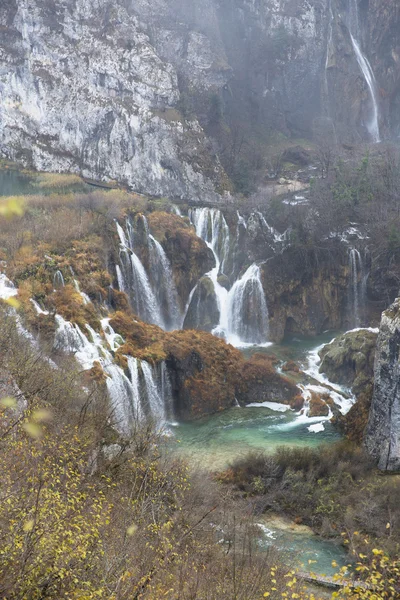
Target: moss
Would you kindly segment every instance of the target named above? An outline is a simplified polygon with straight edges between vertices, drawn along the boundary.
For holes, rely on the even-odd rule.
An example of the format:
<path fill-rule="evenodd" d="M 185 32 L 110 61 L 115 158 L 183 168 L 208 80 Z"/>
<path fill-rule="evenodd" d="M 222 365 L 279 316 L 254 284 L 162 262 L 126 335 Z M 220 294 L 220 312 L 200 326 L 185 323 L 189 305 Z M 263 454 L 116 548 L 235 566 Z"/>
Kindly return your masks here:
<path fill-rule="evenodd" d="M 81 295 L 72 285 L 66 285 L 58 290 L 52 295 L 51 300 L 56 312 L 62 316 L 66 320 L 76 324 L 84 331 L 87 323 L 95 330 L 100 331 L 101 327 L 99 317 L 93 304 L 85 304 Z"/>
<path fill-rule="evenodd" d="M 316 392 L 311 392 L 310 404 L 309 417 L 323 417 L 329 415 L 329 407 L 327 403 L 329 400 L 329 395 L 326 394 L 321 396 L 315 393 Z"/>

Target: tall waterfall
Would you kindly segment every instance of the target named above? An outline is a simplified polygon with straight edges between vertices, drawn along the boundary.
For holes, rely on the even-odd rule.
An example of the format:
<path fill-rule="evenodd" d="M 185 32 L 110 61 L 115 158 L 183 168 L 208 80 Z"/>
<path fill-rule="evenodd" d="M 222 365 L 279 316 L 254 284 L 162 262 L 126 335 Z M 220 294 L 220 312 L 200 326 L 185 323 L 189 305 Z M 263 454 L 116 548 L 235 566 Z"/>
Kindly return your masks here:
<path fill-rule="evenodd" d="M 134 226 L 128 217 L 126 224 L 126 231 L 117 223 L 117 229 L 120 240 L 120 264 L 116 268 L 118 282 L 120 290 L 128 294 L 132 306 L 138 317 L 147 322 L 155 324 L 167 330 L 181 328 L 182 319 L 177 291 L 175 286 L 171 267 L 168 259 L 160 243 L 150 234 L 146 218 L 143 216 L 144 233 L 146 237 L 149 260 L 148 271 L 135 252 L 134 239 Z"/>
<path fill-rule="evenodd" d="M 237 346 L 249 344 L 265 344 L 268 340 L 268 311 L 261 280 L 261 269 L 255 264 L 251 265 L 244 274 L 234 284 L 229 291 L 219 282 L 220 275 L 228 275 L 225 271 L 230 249 L 229 229 L 223 214 L 218 209 L 202 208 L 197 208 L 189 210 L 189 216 L 196 229 L 197 235 L 203 239 L 212 251 L 215 259 L 215 267 L 206 275 L 213 284 L 219 311 L 219 323 L 213 330 L 214 334 L 225 338 L 227 342 Z"/>
<path fill-rule="evenodd" d="M 365 263 L 359 250 L 353 248 L 349 250 L 349 268 L 350 272 L 349 287 L 349 304 L 350 320 L 351 326 L 355 328 L 361 326 L 361 312 L 365 305 L 366 301 L 366 287 L 368 275 Z"/>
<path fill-rule="evenodd" d="M 333 27 L 334 17 L 332 9 L 332 0 L 329 0 L 329 18 L 327 38 L 326 57 L 325 61 L 324 78 L 324 86 L 323 86 L 325 98 L 324 97 L 324 102 L 326 110 L 326 116 L 329 117 L 331 116 L 330 102 L 330 95 L 328 79 L 328 70 L 330 66 L 331 62 L 332 51 L 333 45 L 332 46 L 333 36 Z"/>
<path fill-rule="evenodd" d="M 359 40 L 360 34 L 358 7 L 358 0 L 350 0 L 350 8 L 349 31 L 351 40 L 356 57 L 360 68 L 367 85 L 369 91 L 371 102 L 371 114 L 366 122 L 366 126 L 373 142 L 376 143 L 380 142 L 379 111 L 378 95 L 377 94 L 375 77 L 371 66 L 365 54 L 363 54 Z"/>
<path fill-rule="evenodd" d="M 238 339 L 247 343 L 255 343 L 260 344 L 265 343 L 268 338 L 269 332 L 269 326 L 268 311 L 263 288 L 261 281 L 261 275 L 259 266 L 252 264 L 240 279 L 236 281 L 228 295 L 228 331 Z"/>
<path fill-rule="evenodd" d="M 148 237 L 149 242 L 150 266 L 152 277 L 152 281 L 158 305 L 160 309 L 165 308 L 164 321 L 166 329 L 171 329 L 180 328 L 182 319 L 177 292 L 170 263 L 162 246 L 151 234 Z"/>

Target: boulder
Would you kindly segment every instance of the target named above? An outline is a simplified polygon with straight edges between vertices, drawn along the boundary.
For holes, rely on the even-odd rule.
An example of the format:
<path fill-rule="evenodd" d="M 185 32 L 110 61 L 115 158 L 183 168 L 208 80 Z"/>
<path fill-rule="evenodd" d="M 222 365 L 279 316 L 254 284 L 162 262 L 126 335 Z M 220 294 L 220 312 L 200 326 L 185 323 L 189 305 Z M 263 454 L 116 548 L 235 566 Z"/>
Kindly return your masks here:
<path fill-rule="evenodd" d="M 338 337 L 331 343 L 326 345 L 319 353 L 321 359 L 320 372 L 325 373 L 332 382 L 349 387 L 356 396 L 367 391 L 371 388 L 373 381 L 373 370 L 377 336 L 377 332 L 366 329 L 355 330 L 348 332 Z"/>

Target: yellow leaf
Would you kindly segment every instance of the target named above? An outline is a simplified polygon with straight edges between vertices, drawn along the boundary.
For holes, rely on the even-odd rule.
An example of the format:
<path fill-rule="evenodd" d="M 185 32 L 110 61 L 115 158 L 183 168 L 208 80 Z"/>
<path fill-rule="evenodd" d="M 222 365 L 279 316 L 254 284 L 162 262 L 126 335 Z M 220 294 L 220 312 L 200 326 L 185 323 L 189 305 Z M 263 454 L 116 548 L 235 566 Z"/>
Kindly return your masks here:
<path fill-rule="evenodd" d="M 32 519 L 23 524 L 23 529 L 25 532 L 29 532 L 33 530 L 34 524 L 34 520 Z"/>
<path fill-rule="evenodd" d="M 5 301 L 6 303 L 12 307 L 12 308 L 17 309 L 20 307 L 20 303 L 15 297 L 11 297 L 7 299 L 5 299 Z"/>
<path fill-rule="evenodd" d="M 25 422 L 22 426 L 26 433 L 31 437 L 35 439 L 41 438 L 42 434 L 42 430 L 40 426 L 34 423 L 30 422 Z"/>
<path fill-rule="evenodd" d="M 52 414 L 49 410 L 43 409 L 38 409 L 32 413 L 32 419 L 37 422 L 43 422 L 50 421 L 52 418 Z"/>
<path fill-rule="evenodd" d="M 386 529 L 389 529 L 391 526 L 389 522 L 386 524 Z"/>
<path fill-rule="evenodd" d="M 15 408 L 17 405 L 17 403 L 15 399 L 11 397 L 6 397 L 2 399 L 1 398 L 0 403 L 1 405 L 6 408 Z"/>
<path fill-rule="evenodd" d="M 131 536 L 135 534 L 137 530 L 137 525 L 133 524 L 127 529 L 127 535 Z"/>

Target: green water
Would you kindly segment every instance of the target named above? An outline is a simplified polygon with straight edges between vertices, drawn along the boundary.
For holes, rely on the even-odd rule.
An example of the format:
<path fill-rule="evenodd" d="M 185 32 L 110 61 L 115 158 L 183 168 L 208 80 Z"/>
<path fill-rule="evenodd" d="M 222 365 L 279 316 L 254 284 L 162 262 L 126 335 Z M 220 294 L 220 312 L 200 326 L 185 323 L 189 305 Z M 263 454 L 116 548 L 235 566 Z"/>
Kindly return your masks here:
<path fill-rule="evenodd" d="M 336 428 L 328 421 L 324 421 L 324 431 L 313 433 L 308 430 L 309 425 L 321 419 L 303 421 L 293 411 L 279 412 L 261 406 L 259 407 L 237 407 L 190 423 L 176 424 L 171 427 L 177 442 L 174 451 L 183 456 L 189 458 L 191 463 L 213 470 L 222 469 L 235 459 L 246 454 L 250 451 L 259 450 L 273 452 L 278 446 L 287 445 L 300 447 L 309 446 L 315 447 L 323 443 L 331 443 L 340 439 L 340 435 Z M 248 356 L 256 352 L 273 354 L 281 361 L 293 360 L 302 366 L 306 366 L 308 353 L 322 344 L 330 342 L 335 336 L 335 332 L 327 332 L 320 336 L 312 338 L 295 337 L 281 344 L 263 348 L 246 349 L 244 353 Z"/>
<path fill-rule="evenodd" d="M 299 422 L 294 411 L 288 411 L 284 413 L 276 412 L 264 407 L 249 408 L 241 408 L 237 407 L 212 416 L 194 422 L 177 425 L 171 428 L 177 441 L 175 452 L 189 459 L 192 464 L 214 470 L 222 469 L 235 459 L 246 454 L 250 451 L 261 450 L 272 452 L 279 446 L 286 445 L 302 447 L 307 446 L 315 447 L 323 443 L 331 443 L 340 439 L 340 435 L 331 423 L 324 423 L 325 431 L 318 433 L 310 433 L 307 428 L 311 422 Z"/>
<path fill-rule="evenodd" d="M 16 170 L 6 169 L 0 169 L 0 196 L 19 196 L 33 193 L 33 188 L 32 181 L 30 177 Z"/>
<path fill-rule="evenodd" d="M 281 361 L 286 361 L 293 360 L 303 367 L 308 353 L 319 346 L 328 343 L 342 332 L 338 331 L 327 331 L 319 336 L 311 337 L 307 337 L 298 335 L 290 337 L 279 344 L 273 344 L 267 347 L 254 347 L 246 348 L 243 352 L 244 356 L 249 357 L 253 354 L 257 353 L 261 353 L 269 355 L 273 355 Z"/>
<path fill-rule="evenodd" d="M 57 188 L 46 187 L 45 181 L 40 184 L 40 173 L 31 173 L 33 174 L 24 173 L 14 168 L 5 168 L 0 166 L 0 196 L 16 196 L 33 195 L 37 194 L 44 195 L 55 193 L 61 194 L 70 193 L 89 193 L 94 191 L 94 187 L 87 184 L 82 180 L 78 185 L 76 183 Z"/>
<path fill-rule="evenodd" d="M 306 528 L 298 527 L 294 524 L 291 526 L 278 519 L 266 517 L 260 524 L 261 537 L 259 545 L 262 550 L 273 548 L 279 551 L 281 559 L 286 563 L 303 572 L 314 573 L 320 575 L 332 576 L 338 572 L 339 568 L 349 563 L 349 558 L 344 548 L 328 540 L 321 539 Z M 334 560 L 338 566 L 331 566 Z"/>
<path fill-rule="evenodd" d="M 250 451 L 260 451 L 272 452 L 279 446 L 286 445 L 297 447 L 317 447 L 322 444 L 328 444 L 339 440 L 341 435 L 329 421 L 324 421 L 324 431 L 313 433 L 307 429 L 312 421 L 299 418 L 293 411 L 278 412 L 265 407 L 237 407 L 226 411 L 191 423 L 175 424 L 171 427 L 173 434 L 171 441 L 174 452 L 187 459 L 192 465 L 214 471 L 223 469 L 237 458 L 245 455 Z M 334 560 L 340 567 L 349 563 L 344 548 L 315 535 L 309 530 L 304 531 L 300 528 L 283 526 L 279 521 L 265 519 L 260 524 L 260 547 L 265 550 L 272 547 L 280 552 L 284 561 L 302 571 L 311 572 L 321 575 L 333 575 L 338 569 L 331 566 Z M 280 361 L 294 360 L 303 367 L 307 367 L 307 354 L 319 346 L 330 341 L 337 335 L 333 332 L 328 332 L 315 338 L 305 338 L 295 337 L 279 345 L 273 345 L 267 348 L 252 348 L 245 351 L 246 356 L 259 352 L 275 355 Z"/>

